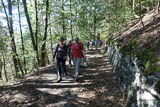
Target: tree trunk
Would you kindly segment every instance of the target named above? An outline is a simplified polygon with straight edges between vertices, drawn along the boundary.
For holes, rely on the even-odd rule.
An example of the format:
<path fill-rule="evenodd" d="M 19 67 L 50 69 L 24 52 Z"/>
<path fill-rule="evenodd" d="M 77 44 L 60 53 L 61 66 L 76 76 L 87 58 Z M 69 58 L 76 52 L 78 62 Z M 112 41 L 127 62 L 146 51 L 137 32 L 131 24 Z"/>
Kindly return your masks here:
<path fill-rule="evenodd" d="M 159 10 L 160 7 L 160 0 L 158 0 L 158 12 L 160 9 Z"/>
<path fill-rule="evenodd" d="M 2 77 L 2 71 L 3 65 L 2 58 L 0 56 L 0 80 Z"/>
<path fill-rule="evenodd" d="M 26 62 L 25 55 L 24 50 L 25 52 L 24 43 L 22 30 L 21 19 L 21 17 L 19 5 L 20 1 L 18 0 L 17 0 L 18 8 L 19 21 L 19 25 L 21 37 L 22 48 L 23 54 L 23 59 L 24 57 L 23 61 L 24 60 L 23 64 L 24 62 L 24 67 L 25 75 L 27 73 L 26 66 Z"/>
<path fill-rule="evenodd" d="M 38 64 L 39 66 L 40 64 L 39 57 L 39 53 L 38 50 L 39 52 L 38 43 L 38 31 L 39 27 L 37 26 L 39 26 L 38 22 L 39 24 L 38 20 L 39 22 L 38 15 L 38 11 L 37 4 L 37 0 L 35 0 L 35 7 L 36 15 L 35 13 L 36 17 L 36 25 L 35 38 L 36 47 L 37 49 L 37 53 L 36 53 L 38 57 L 38 62 L 37 60 Z"/>
<path fill-rule="evenodd" d="M 8 81 L 6 69 L 6 64 L 4 55 L 4 51 L 2 51 L 3 64 L 4 72 L 5 77 L 6 81 L 7 83 Z"/>
<path fill-rule="evenodd" d="M 36 58 L 39 65 L 40 59 L 39 61 L 38 49 L 36 45 L 36 43 L 33 32 L 32 27 L 30 20 L 30 19 L 27 7 L 26 0 L 22 0 L 23 2 L 25 15 L 26 17 L 29 29 L 32 42 L 33 48 L 36 53 Z"/>
<path fill-rule="evenodd" d="M 13 26 L 12 13 L 12 4 L 11 0 L 8 0 L 8 8 L 9 18 L 8 16 L 5 5 L 4 4 L 3 0 L 1 0 L 1 2 L 3 6 L 5 13 L 8 27 L 10 36 L 11 38 L 11 48 L 13 53 L 12 54 L 12 58 L 14 63 L 14 67 L 16 72 L 16 77 L 17 75 L 17 74 L 19 71 L 18 62 L 17 57 L 18 59 L 17 55 L 18 55 L 16 50 L 16 46 L 14 38 L 13 30 Z"/>
<path fill-rule="evenodd" d="M 49 10 L 49 0 L 46 0 L 46 12 L 45 25 L 45 29 L 44 33 L 43 42 L 41 50 L 41 66 L 45 66 L 46 64 L 46 59 L 45 61 L 46 57 L 46 52 L 47 54 L 45 47 L 46 49 L 46 41 L 47 37 L 48 23 L 48 18 L 49 14 L 48 16 Z"/>
<path fill-rule="evenodd" d="M 139 0 L 139 11 L 141 23 L 143 27 L 143 32 L 145 29 L 145 27 L 143 22 L 142 17 L 141 4 L 141 0 Z"/>
<path fill-rule="evenodd" d="M 64 13 L 64 0 L 60 1 L 62 2 L 62 8 L 61 6 L 62 10 L 62 15 L 63 25 L 62 23 L 63 34 L 65 37 L 66 40 L 65 26 L 65 22 Z"/>
<path fill-rule="evenodd" d="M 52 57 L 52 59 L 54 54 L 53 49 L 53 45 L 52 36 L 52 32 L 50 27 L 50 31 L 51 43 L 51 47 Z"/>
<path fill-rule="evenodd" d="M 96 38 L 96 5 L 95 0 L 94 1 L 94 16 L 93 16 L 94 18 L 93 22 L 94 20 L 94 41 Z"/>
<path fill-rule="evenodd" d="M 38 13 L 37 4 L 37 0 L 35 0 L 35 5 L 36 17 L 36 29 L 35 34 L 36 42 L 35 40 L 37 48 L 38 51 Z"/>
<path fill-rule="evenodd" d="M 133 14 L 135 14 L 135 0 L 133 0 L 132 4 L 133 2 L 132 6 Z"/>
<path fill-rule="evenodd" d="M 70 21 L 70 31 L 72 40 L 73 40 L 72 29 L 72 1 L 70 0 L 70 11 L 71 15 L 70 18 L 71 16 Z"/>

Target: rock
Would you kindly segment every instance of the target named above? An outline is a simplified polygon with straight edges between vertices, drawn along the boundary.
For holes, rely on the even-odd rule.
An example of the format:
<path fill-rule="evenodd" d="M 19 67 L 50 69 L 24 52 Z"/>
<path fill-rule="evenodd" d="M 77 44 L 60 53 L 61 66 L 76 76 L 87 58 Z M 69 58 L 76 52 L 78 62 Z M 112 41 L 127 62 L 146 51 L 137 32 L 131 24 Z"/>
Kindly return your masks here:
<path fill-rule="evenodd" d="M 156 77 L 160 79 L 160 72 L 156 72 L 154 73 Z"/>
<path fill-rule="evenodd" d="M 147 85 L 152 86 L 157 83 L 159 79 L 153 75 L 147 77 L 147 82 L 146 80 Z"/>
<path fill-rule="evenodd" d="M 113 68 L 116 78 L 118 85 L 118 86 L 123 94 L 126 95 L 128 95 L 129 99 L 127 101 L 127 107 L 144 107 L 142 106 L 151 107 L 160 107 L 159 99 L 156 99 L 157 95 L 156 91 L 155 90 L 155 86 L 160 79 L 160 72 L 157 72 L 153 75 L 148 76 L 147 78 L 143 76 L 143 75 L 140 71 L 140 67 L 142 63 L 138 60 L 136 60 L 133 58 L 128 57 L 128 59 L 123 57 L 119 57 L 121 56 L 119 52 L 116 49 L 116 52 L 113 46 L 108 48 L 110 50 L 108 50 L 110 58 L 110 62 L 113 64 Z M 133 92 L 129 94 L 129 91 Z M 128 96 L 124 96 L 126 97 Z"/>

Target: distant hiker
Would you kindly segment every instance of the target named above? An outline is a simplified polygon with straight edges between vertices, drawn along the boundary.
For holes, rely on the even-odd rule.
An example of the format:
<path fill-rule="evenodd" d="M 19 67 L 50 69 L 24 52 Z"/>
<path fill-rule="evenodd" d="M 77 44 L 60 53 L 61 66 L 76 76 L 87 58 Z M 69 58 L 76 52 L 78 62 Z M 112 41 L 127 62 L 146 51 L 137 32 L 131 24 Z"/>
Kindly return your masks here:
<path fill-rule="evenodd" d="M 72 63 L 70 62 L 74 59 L 71 57 L 71 51 L 72 41 L 70 39 L 69 42 L 67 46 L 67 50 L 69 59 L 69 63 L 70 67 L 72 67 Z"/>
<path fill-rule="evenodd" d="M 57 82 L 60 82 L 62 79 L 61 66 L 61 64 L 64 72 L 64 76 L 66 76 L 67 72 L 66 71 L 66 65 L 65 64 L 67 56 L 67 47 L 65 43 L 64 45 L 64 40 L 66 40 L 62 37 L 59 38 L 60 43 L 57 45 L 53 56 L 53 61 L 56 55 L 57 70 L 58 77 Z"/>
<path fill-rule="evenodd" d="M 100 48 L 101 48 L 103 43 L 101 39 L 99 42 Z"/>
<path fill-rule="evenodd" d="M 76 43 L 72 44 L 71 50 L 72 48 L 72 53 L 74 61 L 75 67 L 75 81 L 77 81 L 80 68 L 80 66 L 81 60 L 83 56 L 83 51 L 82 53 L 83 48 L 83 44 L 80 42 L 78 37 L 76 37 L 74 38 L 75 42 Z"/>
<path fill-rule="evenodd" d="M 90 43 L 91 42 L 87 41 L 87 49 L 89 50 Z"/>
<path fill-rule="evenodd" d="M 94 44 L 93 39 L 90 44 L 91 45 L 91 49 L 92 49 Z"/>
<path fill-rule="evenodd" d="M 96 37 L 95 43 L 95 47 L 97 50 L 98 43 L 98 39 Z"/>

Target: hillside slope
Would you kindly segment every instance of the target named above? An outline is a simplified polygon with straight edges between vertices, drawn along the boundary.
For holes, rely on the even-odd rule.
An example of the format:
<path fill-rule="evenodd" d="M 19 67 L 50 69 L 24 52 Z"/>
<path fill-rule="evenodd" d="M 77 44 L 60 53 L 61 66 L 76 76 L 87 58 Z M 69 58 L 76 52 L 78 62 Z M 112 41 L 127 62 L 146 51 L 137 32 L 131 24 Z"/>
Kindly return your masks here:
<path fill-rule="evenodd" d="M 136 56 L 140 62 L 140 66 L 142 70 L 143 73 L 147 74 L 151 74 L 154 72 L 160 72 L 160 12 L 156 11 L 158 10 L 153 10 L 145 15 L 142 20 L 137 21 L 137 20 L 128 25 L 125 30 L 121 30 L 123 31 L 116 33 L 118 34 L 112 37 L 112 41 L 117 44 L 120 48 L 120 52 L 124 53 L 126 55 Z M 144 27 L 143 25 L 144 23 Z"/>

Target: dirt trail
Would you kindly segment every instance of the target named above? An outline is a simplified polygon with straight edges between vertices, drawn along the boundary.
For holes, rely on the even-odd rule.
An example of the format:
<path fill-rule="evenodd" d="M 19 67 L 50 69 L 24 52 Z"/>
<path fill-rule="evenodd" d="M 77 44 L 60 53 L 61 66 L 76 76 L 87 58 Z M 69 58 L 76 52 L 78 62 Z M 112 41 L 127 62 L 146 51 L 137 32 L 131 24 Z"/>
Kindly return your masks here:
<path fill-rule="evenodd" d="M 81 74 L 79 77 L 79 81 L 75 83 L 73 76 L 74 72 L 74 68 L 68 67 L 67 68 L 68 73 L 69 75 L 63 78 L 62 82 L 58 83 L 55 82 L 57 77 L 56 72 L 56 67 L 50 67 L 43 69 L 42 69 L 38 72 L 31 75 L 24 80 L 24 81 L 14 85 L 10 86 L 1 86 L 0 89 L 0 107 L 55 107 L 123 107 L 124 102 L 122 98 L 122 96 L 117 87 L 115 78 L 113 73 L 112 72 L 112 67 L 109 63 L 107 57 L 107 55 L 103 55 L 100 50 L 94 51 L 96 50 L 91 50 L 93 51 L 88 51 L 87 56 L 86 54 L 87 58 L 88 66 L 86 67 L 81 69 Z"/>

